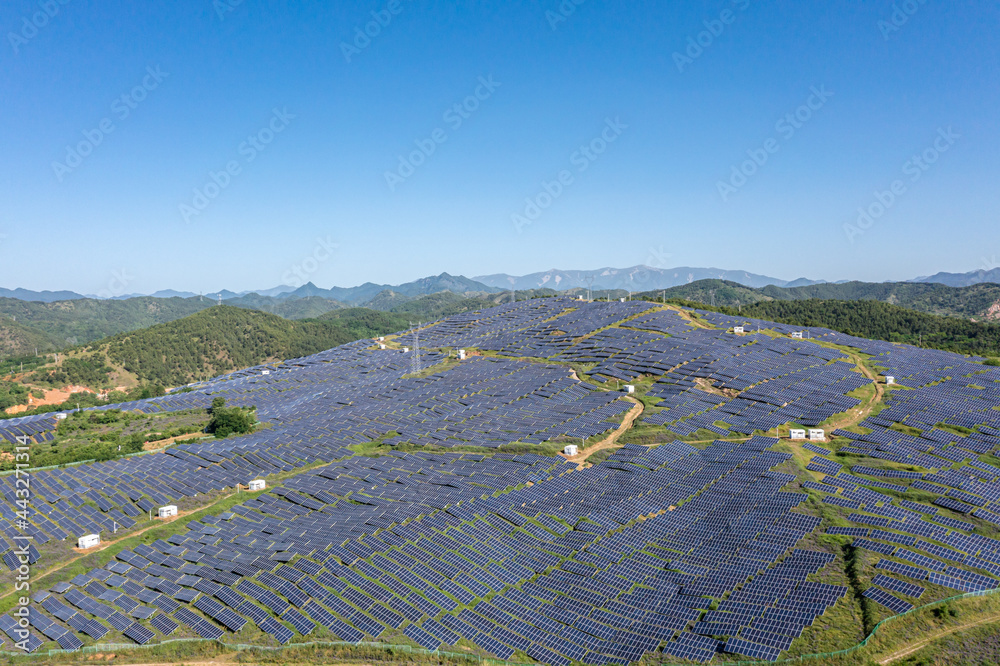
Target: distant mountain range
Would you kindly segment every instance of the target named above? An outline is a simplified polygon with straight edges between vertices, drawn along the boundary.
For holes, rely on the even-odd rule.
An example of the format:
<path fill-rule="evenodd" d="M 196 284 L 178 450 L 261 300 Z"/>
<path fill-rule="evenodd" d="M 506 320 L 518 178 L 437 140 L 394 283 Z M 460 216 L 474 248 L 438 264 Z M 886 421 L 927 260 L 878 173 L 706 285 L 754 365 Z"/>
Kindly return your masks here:
<path fill-rule="evenodd" d="M 70 291 L 33 291 L 20 288 L 14 289 L 10 289 L 0 288 L 0 298 L 9 298 L 27 301 L 42 302 L 51 302 L 82 299 L 87 297 Z"/>
<path fill-rule="evenodd" d="M 792 282 L 748 272 L 706 268 L 681 267 L 665 269 L 640 265 L 624 269 L 608 268 L 587 271 L 583 270 L 553 270 L 521 276 L 498 274 L 474 277 L 476 281 L 497 289 L 518 290 L 546 288 L 561 291 L 582 288 L 598 290 L 619 289 L 638 291 L 665 289 L 706 279 L 716 279 L 739 283 L 749 287 L 759 288 L 770 285 L 783 286 L 808 286 L 820 282 L 801 278 Z"/>
<path fill-rule="evenodd" d="M 927 277 L 915 278 L 912 282 L 945 284 L 943 285 L 954 287 L 962 287 L 971 286 L 984 283 L 1000 283 L 1000 267 L 987 270 L 982 270 L 965 273 L 947 273 L 943 272 Z"/>
<path fill-rule="evenodd" d="M 458 294 L 487 294 L 510 290 L 541 290 L 565 291 L 575 289 L 611 290 L 618 289 L 635 292 L 667 289 L 704 280 L 721 280 L 757 289 L 770 286 L 786 288 L 805 287 L 832 283 L 804 278 L 789 281 L 745 271 L 689 267 L 659 268 L 640 265 L 627 268 L 604 268 L 593 270 L 552 270 L 520 276 L 496 274 L 468 278 L 444 273 L 399 285 L 367 283 L 352 287 L 321 288 L 311 282 L 299 287 L 282 285 L 268 289 L 236 292 L 225 290 L 202 294 L 184 291 L 162 290 L 149 295 L 139 294 L 122 295 L 109 300 L 128 300 L 136 298 L 196 298 L 217 302 L 220 296 L 225 301 L 258 297 L 281 300 L 316 298 L 348 305 L 363 305 L 385 292 L 391 292 L 397 300 L 401 297 L 410 298 L 446 291 Z M 932 283 L 955 287 L 963 287 L 986 283 L 1000 283 L 1000 268 L 963 273 L 939 273 L 906 281 L 910 283 Z M 100 298 L 69 291 L 38 291 L 0 288 L 0 297 L 43 303 Z M 845 284 L 846 280 L 831 284 Z"/>

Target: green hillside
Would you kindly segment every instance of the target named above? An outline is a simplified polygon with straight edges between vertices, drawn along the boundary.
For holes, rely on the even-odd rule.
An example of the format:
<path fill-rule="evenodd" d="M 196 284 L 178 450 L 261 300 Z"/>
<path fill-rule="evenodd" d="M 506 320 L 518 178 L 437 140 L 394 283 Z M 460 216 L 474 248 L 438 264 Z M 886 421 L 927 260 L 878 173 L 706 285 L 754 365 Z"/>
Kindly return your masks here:
<path fill-rule="evenodd" d="M 719 308 L 723 312 L 799 326 L 814 326 L 827 328 L 866 338 L 919 345 L 961 353 L 1000 357 L 1000 324 L 984 323 L 923 313 L 882 302 L 869 300 L 844 301 L 811 299 L 798 301 L 763 301 L 739 308 Z"/>
<path fill-rule="evenodd" d="M 243 297 L 226 300 L 225 304 L 227 305 L 266 312 L 286 318 L 295 320 L 300 319 L 317 318 L 326 313 L 346 306 L 338 301 L 318 296 L 309 296 L 301 298 L 288 298 L 282 299 L 254 294 L 249 294 Z"/>
<path fill-rule="evenodd" d="M 737 307 L 765 301 L 830 300 L 851 301 L 868 300 L 884 302 L 924 313 L 982 321 L 1000 318 L 1000 284 L 986 283 L 960 288 L 949 287 L 941 284 L 917 283 L 882 283 L 850 282 L 838 284 L 825 284 L 788 288 L 769 286 L 758 289 L 723 280 L 701 280 L 664 290 L 647 292 L 640 296 L 653 300 L 664 296 L 668 299 L 682 299 L 707 304 L 714 304 L 720 307 Z"/>
<path fill-rule="evenodd" d="M 212 307 L 179 320 L 117 335 L 95 342 L 64 357 L 57 366 L 50 364 L 35 372 L 36 383 L 51 384 L 77 383 L 93 387 L 115 384 L 152 384 L 166 386 L 177 386 L 263 363 L 305 356 L 360 339 L 396 332 L 406 328 L 406 321 L 400 317 L 361 308 L 334 310 L 326 320 L 290 320 L 264 312 L 224 305 Z"/>
<path fill-rule="evenodd" d="M 767 295 L 760 290 L 727 281 L 714 280 L 702 280 L 664 290 L 643 293 L 638 297 L 653 300 L 659 300 L 662 294 L 667 299 L 678 299 L 707 304 L 713 304 L 713 299 L 716 307 L 744 305 L 756 302 L 772 300 L 776 297 Z"/>
<path fill-rule="evenodd" d="M 198 299 L 141 297 L 122 300 L 81 299 L 47 303 L 0 298 L 0 317 L 5 321 L 15 317 L 17 323 L 41 333 L 61 347 L 83 344 L 123 332 L 131 331 L 179 319 L 212 306 L 212 301 Z"/>
<path fill-rule="evenodd" d="M 331 311 L 319 318 L 320 321 L 328 322 L 339 326 L 350 333 L 356 339 L 379 336 L 406 330 L 409 326 L 409 322 L 405 316 L 358 307 Z"/>
<path fill-rule="evenodd" d="M 170 386 L 180 385 L 266 362 L 307 355 L 355 340 L 345 327 L 327 322 L 309 321 L 293 322 L 271 314 L 223 305 L 216 306 L 182 319 L 140 330 L 120 334 L 88 346 L 81 354 L 97 359 L 104 358 L 112 369 L 124 370 L 139 381 Z"/>
<path fill-rule="evenodd" d="M 407 318 L 426 322 L 435 320 L 448 316 L 493 307 L 504 301 L 505 295 L 500 294 L 491 296 L 464 297 L 450 292 L 441 292 L 436 294 L 427 295 L 393 307 L 391 312 Z"/>
<path fill-rule="evenodd" d="M 876 300 L 932 314 L 966 318 L 981 318 L 992 306 L 1000 301 L 1000 284 L 986 283 L 965 287 L 955 288 L 940 284 L 924 283 L 881 283 L 849 282 L 841 284 L 824 284 L 784 289 L 769 286 L 759 290 L 763 295 L 779 300 L 821 299 L 846 300 Z"/>
<path fill-rule="evenodd" d="M 15 321 L 9 318 L 3 317 L 0 321 L 0 359 L 8 359 L 12 357 L 33 356 L 36 351 L 41 354 L 61 348 L 58 342 L 44 332 L 35 328 L 23 325 L 20 321 Z"/>

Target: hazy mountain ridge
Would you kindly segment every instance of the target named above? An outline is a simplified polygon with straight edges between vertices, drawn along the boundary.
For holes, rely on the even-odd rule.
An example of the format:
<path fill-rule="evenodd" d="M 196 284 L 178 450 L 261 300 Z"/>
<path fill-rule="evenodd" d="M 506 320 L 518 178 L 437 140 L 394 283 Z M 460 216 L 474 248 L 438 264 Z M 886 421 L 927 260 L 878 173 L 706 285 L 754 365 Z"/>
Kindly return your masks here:
<path fill-rule="evenodd" d="M 989 269 L 982 269 L 966 273 L 953 273 L 941 272 L 932 276 L 916 278 L 910 282 L 931 283 L 941 284 L 953 287 L 964 287 L 984 283 L 1000 283 L 1000 267 Z"/>
<path fill-rule="evenodd" d="M 473 279 L 499 289 L 518 289 L 548 288 L 560 291 L 579 288 L 600 289 L 621 289 L 635 292 L 659 289 L 666 289 L 706 279 L 721 279 L 753 287 L 763 287 L 769 285 L 784 286 L 791 283 L 784 280 L 743 271 L 712 268 L 679 267 L 666 269 L 641 265 L 623 269 L 605 268 L 590 271 L 557 269 L 521 276 L 513 276 L 505 274 L 497 274 L 474 277 Z M 815 284 L 818 282 L 800 277 L 794 284 Z"/>
<path fill-rule="evenodd" d="M 603 268 L 595 270 L 552 270 L 517 276 L 500 273 L 469 278 L 442 273 L 399 285 L 376 284 L 369 282 L 352 287 L 320 288 L 311 282 L 298 287 L 283 285 L 267 289 L 234 292 L 226 289 L 202 294 L 170 289 L 161 290 L 149 295 L 135 294 L 115 296 L 114 300 L 127 300 L 135 298 L 187 298 L 202 297 L 217 302 L 220 295 L 224 301 L 255 295 L 280 299 L 318 297 L 354 304 L 359 304 L 374 298 L 382 291 L 390 290 L 409 297 L 444 291 L 459 293 L 480 291 L 486 293 L 514 289 L 520 290 L 544 288 L 559 291 L 577 288 L 616 289 L 639 291 L 670 288 L 706 279 L 724 280 L 755 288 L 770 286 L 793 288 L 829 283 L 823 280 L 800 278 L 790 281 L 739 270 L 687 267 L 661 268 L 639 265 L 628 268 Z M 942 272 L 905 281 L 911 283 L 935 283 L 955 287 L 970 286 L 983 283 L 1000 283 L 1000 267 L 961 273 Z M 12 289 L 0 288 L 0 297 L 39 302 L 89 299 L 104 300 L 97 296 L 80 294 L 72 291 L 34 291 L 22 288 Z M 843 284 L 850 281 L 840 280 L 831 284 Z"/>

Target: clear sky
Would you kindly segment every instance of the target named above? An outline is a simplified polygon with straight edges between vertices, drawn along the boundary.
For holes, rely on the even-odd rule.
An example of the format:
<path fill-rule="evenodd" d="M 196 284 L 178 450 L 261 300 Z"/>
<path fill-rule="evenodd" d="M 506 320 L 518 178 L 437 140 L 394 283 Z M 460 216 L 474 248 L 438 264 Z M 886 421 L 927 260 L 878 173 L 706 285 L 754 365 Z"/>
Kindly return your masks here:
<path fill-rule="evenodd" d="M 466 3 L 396 0 L 279 3 L 262 0 L 4 0 L 0 13 L 0 286 L 118 294 L 170 288 L 195 291 L 262 289 L 286 282 L 296 269 L 320 286 L 402 282 L 444 271 L 465 276 L 650 264 L 742 269 L 783 278 L 888 280 L 988 267 L 1000 258 L 1000 113 L 1000 11 L 996 2 L 923 0 L 838 2 L 517 0 Z"/>

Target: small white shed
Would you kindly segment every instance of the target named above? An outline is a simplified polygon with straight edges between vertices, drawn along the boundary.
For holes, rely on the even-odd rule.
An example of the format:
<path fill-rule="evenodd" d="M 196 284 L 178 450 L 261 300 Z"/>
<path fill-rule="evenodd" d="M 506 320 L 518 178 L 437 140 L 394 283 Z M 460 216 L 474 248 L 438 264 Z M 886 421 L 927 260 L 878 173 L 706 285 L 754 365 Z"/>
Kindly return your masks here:
<path fill-rule="evenodd" d="M 260 491 L 266 489 L 266 484 L 265 480 L 261 479 L 251 480 L 247 487 L 251 491 Z"/>
<path fill-rule="evenodd" d="M 745 333 L 745 327 L 743 326 L 734 326 L 733 330 L 734 334 L 741 334 Z"/>
<path fill-rule="evenodd" d="M 578 445 L 567 445 L 564 449 L 563 454 L 570 457 L 578 455 Z"/>
<path fill-rule="evenodd" d="M 458 349 L 458 359 L 461 360 L 465 360 L 466 356 L 466 352 L 464 349 L 460 349 L 459 351 Z"/>
<path fill-rule="evenodd" d="M 791 338 L 796 339 L 804 339 L 804 332 L 802 331 L 791 332 Z"/>
<path fill-rule="evenodd" d="M 633 385 L 624 385 L 622 388 L 625 393 L 630 394 L 634 394 L 635 392 L 635 386 Z"/>
<path fill-rule="evenodd" d="M 92 548 L 100 545 L 101 541 L 99 534 L 88 534 L 90 535 L 85 535 L 78 538 L 78 548 L 82 550 Z"/>
<path fill-rule="evenodd" d="M 825 440 L 825 431 L 822 429 L 809 429 L 809 439 L 813 441 L 821 441 Z"/>
<path fill-rule="evenodd" d="M 893 376 L 887 376 L 885 377 L 886 385 L 894 385 L 895 383 L 895 377 Z"/>
<path fill-rule="evenodd" d="M 797 440 L 802 440 L 806 439 L 806 429 L 790 429 L 790 439 Z"/>
<path fill-rule="evenodd" d="M 158 509 L 158 517 L 162 519 L 165 518 L 174 517 L 178 515 L 178 511 L 177 506 L 173 505 L 166 505 Z"/>
<path fill-rule="evenodd" d="M 402 353 L 409 353 L 409 347 L 403 347 L 402 349 Z"/>

